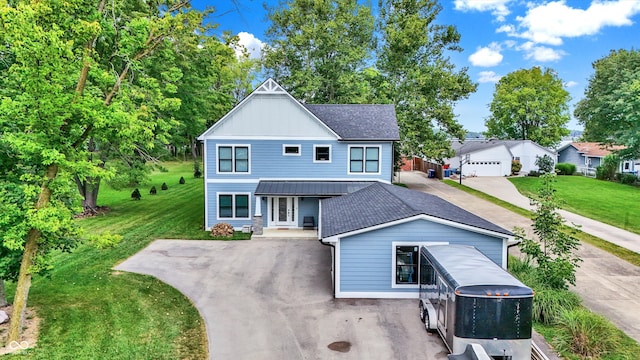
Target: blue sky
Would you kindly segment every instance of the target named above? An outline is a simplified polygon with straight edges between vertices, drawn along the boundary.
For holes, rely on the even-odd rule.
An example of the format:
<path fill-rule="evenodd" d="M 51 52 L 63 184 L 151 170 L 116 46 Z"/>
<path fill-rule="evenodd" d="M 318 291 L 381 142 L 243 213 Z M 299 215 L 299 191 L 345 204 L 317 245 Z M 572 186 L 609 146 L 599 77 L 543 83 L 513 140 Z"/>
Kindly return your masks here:
<path fill-rule="evenodd" d="M 479 84 L 478 90 L 466 100 L 458 103 L 455 109 L 459 121 L 468 131 L 485 131 L 484 121 L 490 115 L 488 105 L 492 99 L 496 81 L 502 76 L 519 69 L 537 66 L 555 69 L 572 97 L 570 109 L 582 98 L 589 78 L 593 73 L 592 62 L 605 56 L 613 49 L 640 49 L 640 0 L 591 1 L 585 0 L 546 1 L 528 0 L 441 0 L 442 11 L 437 19 L 438 23 L 455 25 L 461 35 L 462 53 L 450 53 L 451 59 L 458 68 L 467 67 L 472 80 Z M 195 8 L 203 8 L 208 5 L 217 8 L 211 21 L 220 24 L 219 31 L 227 30 L 234 34 L 240 34 L 241 42 L 251 51 L 257 54 L 264 38 L 264 33 L 269 25 L 264 6 L 265 1 L 238 0 L 235 6 L 232 1 L 193 0 Z M 572 120 L 569 125 L 569 129 L 582 129 L 576 121 Z M 277 6 L 277 0 L 267 0 L 267 6 Z M 372 0 L 372 4 L 377 4 L 377 0 Z"/>

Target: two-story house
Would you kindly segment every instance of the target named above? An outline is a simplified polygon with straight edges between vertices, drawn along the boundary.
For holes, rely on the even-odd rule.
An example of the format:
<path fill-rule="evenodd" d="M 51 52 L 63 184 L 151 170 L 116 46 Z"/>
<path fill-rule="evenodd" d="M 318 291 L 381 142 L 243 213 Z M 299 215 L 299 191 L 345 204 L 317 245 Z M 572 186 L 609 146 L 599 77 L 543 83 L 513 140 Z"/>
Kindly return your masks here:
<path fill-rule="evenodd" d="M 274 81 L 269 79 L 203 134 L 199 137 L 204 143 L 205 185 L 205 225 L 208 230 L 219 222 L 229 223 L 237 229 L 251 227 L 254 235 L 260 235 L 268 229 L 278 232 L 304 228 L 309 224 L 318 231 L 309 232 L 332 250 L 331 275 L 335 297 L 376 298 L 417 298 L 419 273 L 418 252 L 420 247 L 438 244 L 457 244 L 474 246 L 499 265 L 506 267 L 508 242 L 514 238 L 510 232 L 433 195 L 407 189 L 391 184 L 393 173 L 393 142 L 400 139 L 393 105 L 307 105 L 296 100 Z"/>
<path fill-rule="evenodd" d="M 393 105 L 308 105 L 297 101 L 272 79 L 268 79 L 246 98 L 198 138 L 204 142 L 205 198 L 205 227 L 209 229 L 218 222 L 229 223 L 237 229 L 251 225 L 255 234 L 261 234 L 264 228 L 293 229 L 309 225 L 317 227 L 320 199 L 347 194 L 376 182 L 391 183 L 393 173 L 393 142 L 400 139 Z"/>

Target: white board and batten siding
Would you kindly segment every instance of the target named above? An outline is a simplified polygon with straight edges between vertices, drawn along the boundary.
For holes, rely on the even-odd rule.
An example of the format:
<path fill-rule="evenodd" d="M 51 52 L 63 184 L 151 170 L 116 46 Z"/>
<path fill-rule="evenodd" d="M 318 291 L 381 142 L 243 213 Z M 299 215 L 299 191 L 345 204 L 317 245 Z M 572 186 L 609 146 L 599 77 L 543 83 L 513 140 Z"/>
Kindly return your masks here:
<path fill-rule="evenodd" d="M 511 169 L 512 155 L 505 145 L 501 145 L 474 152 L 470 155 L 470 161 L 462 166 L 462 174 L 466 176 L 507 176 L 511 174 Z"/>
<path fill-rule="evenodd" d="M 538 171 L 539 167 L 535 163 L 538 157 L 542 157 L 545 155 L 551 157 L 555 165 L 556 159 L 556 153 L 535 143 L 530 140 L 522 140 L 524 141 L 519 141 L 510 147 L 510 150 L 514 158 L 518 158 L 522 166 L 520 173 L 528 173 L 532 171 Z"/>
<path fill-rule="evenodd" d="M 493 236 L 426 220 L 420 219 L 342 238 L 336 243 L 336 282 L 335 297 L 340 298 L 418 298 L 418 285 L 400 286 L 394 284 L 395 265 L 393 259 L 396 245 L 415 245 L 420 246 L 432 244 L 454 244 L 475 246 L 484 254 L 499 265 L 506 267 L 506 237 Z"/>

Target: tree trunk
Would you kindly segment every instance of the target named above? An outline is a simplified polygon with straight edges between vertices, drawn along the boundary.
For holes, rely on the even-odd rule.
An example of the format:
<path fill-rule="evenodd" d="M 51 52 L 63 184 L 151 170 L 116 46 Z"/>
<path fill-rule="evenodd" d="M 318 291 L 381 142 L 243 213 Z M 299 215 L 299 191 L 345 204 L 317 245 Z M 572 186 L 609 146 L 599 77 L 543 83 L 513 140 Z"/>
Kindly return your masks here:
<path fill-rule="evenodd" d="M 0 307 L 3 307 L 8 305 L 8 303 L 6 299 L 6 295 L 4 285 L 4 280 L 0 278 Z"/>
<path fill-rule="evenodd" d="M 25 245 L 18 277 L 13 304 L 13 309 L 9 327 L 7 343 L 14 341 L 19 341 L 24 321 L 24 316 L 27 304 L 27 300 L 32 278 L 31 270 L 38 247 L 38 242 L 41 236 L 39 229 L 31 228 L 28 233 Z M 49 203 L 51 195 L 51 190 L 48 184 L 57 176 L 58 170 L 58 166 L 55 164 L 48 166 L 46 170 L 46 180 L 41 189 L 35 208 L 36 211 L 42 209 Z"/>
<path fill-rule="evenodd" d="M 97 208 L 97 199 L 100 185 L 101 177 L 88 177 L 84 180 L 82 180 L 76 176 L 74 178 L 79 192 L 83 198 L 82 204 L 85 211 L 95 211 Z"/>

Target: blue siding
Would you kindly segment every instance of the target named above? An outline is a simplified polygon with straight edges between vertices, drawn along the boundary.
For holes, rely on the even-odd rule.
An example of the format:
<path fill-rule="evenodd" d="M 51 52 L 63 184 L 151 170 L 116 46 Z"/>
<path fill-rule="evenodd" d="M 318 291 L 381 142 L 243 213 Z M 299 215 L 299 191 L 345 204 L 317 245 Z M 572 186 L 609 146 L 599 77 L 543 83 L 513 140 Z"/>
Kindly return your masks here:
<path fill-rule="evenodd" d="M 319 198 L 304 198 L 299 198 L 298 205 L 299 209 L 298 224 L 299 228 L 303 226 L 303 220 L 304 216 L 313 216 L 315 222 L 316 228 L 318 224 L 319 206 Z"/>
<path fill-rule="evenodd" d="M 207 187 L 208 197 L 206 206 L 208 210 L 206 222 L 206 228 L 210 228 L 219 222 L 223 222 L 231 224 L 235 228 L 239 228 L 245 225 L 251 225 L 253 216 L 255 212 L 255 198 L 253 193 L 257 185 L 257 181 L 256 183 L 238 183 L 230 184 L 226 183 L 222 184 L 216 183 L 207 183 L 205 186 Z M 250 206 L 249 211 L 250 219 L 238 219 L 240 220 L 225 219 L 217 220 L 217 213 L 218 207 L 217 200 L 217 193 L 250 193 L 249 202 Z M 264 206 L 263 210 L 267 208 Z"/>
<path fill-rule="evenodd" d="M 206 170 L 208 179 L 248 179 L 269 178 L 284 179 L 288 178 L 301 179 L 364 179 L 368 180 L 379 179 L 391 182 L 392 176 L 392 167 L 393 155 L 391 142 L 371 143 L 365 145 L 381 145 L 380 175 L 363 174 L 353 175 L 348 175 L 348 145 L 360 145 L 364 143 L 352 142 L 322 141 L 298 141 L 294 139 L 272 140 L 257 140 L 245 141 L 241 139 L 236 140 L 206 140 Z M 243 173 L 233 174 L 216 174 L 216 165 L 217 161 L 216 144 L 247 144 L 251 145 L 250 162 L 250 174 Z M 331 163 L 314 163 L 313 144 L 326 145 L 331 145 Z M 301 144 L 301 156 L 282 156 L 282 144 Z"/>
<path fill-rule="evenodd" d="M 575 165 L 578 167 L 584 167 L 585 163 L 584 158 L 574 147 L 569 146 L 562 150 L 558 154 L 558 163 L 570 163 Z"/>
<path fill-rule="evenodd" d="M 340 292 L 417 292 L 419 289 L 410 289 L 392 288 L 392 276 L 393 272 L 392 255 L 392 242 L 396 241 L 405 242 L 446 242 L 450 244 L 473 245 L 493 261 L 500 265 L 502 264 L 502 239 L 460 229 L 424 220 L 416 220 L 411 222 L 348 237 L 340 239 Z"/>

